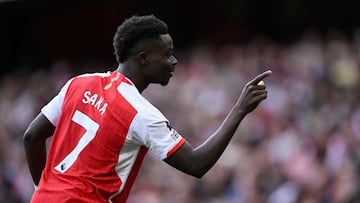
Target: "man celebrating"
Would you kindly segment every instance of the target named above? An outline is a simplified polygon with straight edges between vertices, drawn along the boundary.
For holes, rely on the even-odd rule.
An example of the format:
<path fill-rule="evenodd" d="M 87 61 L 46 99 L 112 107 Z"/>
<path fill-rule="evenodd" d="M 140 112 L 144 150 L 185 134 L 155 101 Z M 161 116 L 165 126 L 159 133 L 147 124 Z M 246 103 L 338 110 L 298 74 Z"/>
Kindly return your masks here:
<path fill-rule="evenodd" d="M 24 135 L 24 142 L 29 168 L 36 187 L 31 203 L 44 202 L 125 202 L 138 172 L 145 154 L 149 151 L 168 164 L 185 173 L 200 178 L 214 165 L 226 148 L 242 119 L 267 97 L 266 87 L 261 81 L 272 73 L 267 71 L 257 76 L 244 87 L 238 100 L 219 128 L 202 144 L 195 149 L 171 126 L 165 116 L 141 95 L 142 91 L 151 83 L 167 85 L 175 69 L 178 60 L 174 57 L 174 46 L 166 24 L 152 15 L 147 16 L 134 16 L 124 21 L 118 28 L 113 41 L 116 58 L 119 64 L 117 70 L 104 73 L 84 74 L 71 78 L 60 91 L 41 111 L 28 127 Z M 46 150 L 46 138 L 53 136 L 48 154 Z"/>

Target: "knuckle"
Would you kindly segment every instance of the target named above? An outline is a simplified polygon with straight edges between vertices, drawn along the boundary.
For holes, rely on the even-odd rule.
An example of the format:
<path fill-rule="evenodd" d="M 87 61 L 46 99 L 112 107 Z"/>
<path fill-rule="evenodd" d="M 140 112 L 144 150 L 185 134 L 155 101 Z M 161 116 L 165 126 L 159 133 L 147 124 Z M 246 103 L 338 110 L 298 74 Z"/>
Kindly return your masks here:
<path fill-rule="evenodd" d="M 253 85 L 248 85 L 247 88 L 251 91 L 253 91 L 255 86 Z"/>

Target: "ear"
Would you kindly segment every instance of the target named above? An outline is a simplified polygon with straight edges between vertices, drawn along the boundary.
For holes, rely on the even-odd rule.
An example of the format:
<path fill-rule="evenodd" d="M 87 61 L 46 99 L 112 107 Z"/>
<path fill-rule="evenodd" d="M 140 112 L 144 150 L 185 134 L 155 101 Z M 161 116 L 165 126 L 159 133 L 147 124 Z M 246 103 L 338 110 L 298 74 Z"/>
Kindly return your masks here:
<path fill-rule="evenodd" d="M 137 53 L 136 58 L 139 64 L 143 65 L 147 65 L 148 64 L 147 55 L 145 51 L 141 51 Z"/>

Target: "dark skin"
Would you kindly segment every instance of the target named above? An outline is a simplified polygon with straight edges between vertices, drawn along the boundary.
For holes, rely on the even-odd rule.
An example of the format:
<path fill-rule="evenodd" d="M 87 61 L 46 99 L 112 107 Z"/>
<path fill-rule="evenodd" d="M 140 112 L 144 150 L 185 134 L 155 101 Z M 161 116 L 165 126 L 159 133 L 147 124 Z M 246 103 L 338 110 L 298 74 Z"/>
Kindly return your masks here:
<path fill-rule="evenodd" d="M 45 167 L 46 159 L 46 141 L 48 137 L 52 136 L 55 129 L 54 125 L 41 113 L 30 123 L 30 124 L 24 134 L 24 143 L 26 155 L 27 160 L 29 168 L 31 174 L 35 185 L 39 185 L 38 184 L 40 180 L 42 171 Z"/>
<path fill-rule="evenodd" d="M 199 146 L 195 148 L 187 142 L 172 155 L 164 160 L 168 164 L 177 169 L 192 176 L 200 178 L 213 166 L 220 157 L 229 143 L 243 118 L 257 107 L 260 102 L 267 98 L 266 86 L 257 84 L 261 81 L 273 73 L 269 70 L 258 75 L 246 84 L 241 93 L 237 101 L 218 129 L 206 140 Z M 170 35 L 166 34 L 154 39 L 146 40 L 137 44 L 130 52 L 132 53 L 128 60 L 118 66 L 117 71 L 123 74 L 132 81 L 141 93 L 149 84 L 154 83 L 166 85 L 171 77 L 177 63 L 177 60 L 173 54 L 174 49 L 173 42 Z M 35 184 L 38 185 L 46 160 L 46 139 L 52 135 L 55 128 L 41 112 L 31 123 L 24 134 L 24 142 L 29 168 Z"/>

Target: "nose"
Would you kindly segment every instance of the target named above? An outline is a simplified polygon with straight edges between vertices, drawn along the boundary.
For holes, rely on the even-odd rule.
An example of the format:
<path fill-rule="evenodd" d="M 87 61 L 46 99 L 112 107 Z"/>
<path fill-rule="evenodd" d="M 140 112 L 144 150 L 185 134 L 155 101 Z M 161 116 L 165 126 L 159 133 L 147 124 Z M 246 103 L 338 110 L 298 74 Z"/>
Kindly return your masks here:
<path fill-rule="evenodd" d="M 171 63 L 173 66 L 177 65 L 178 61 L 176 57 L 174 56 L 172 56 Z"/>

